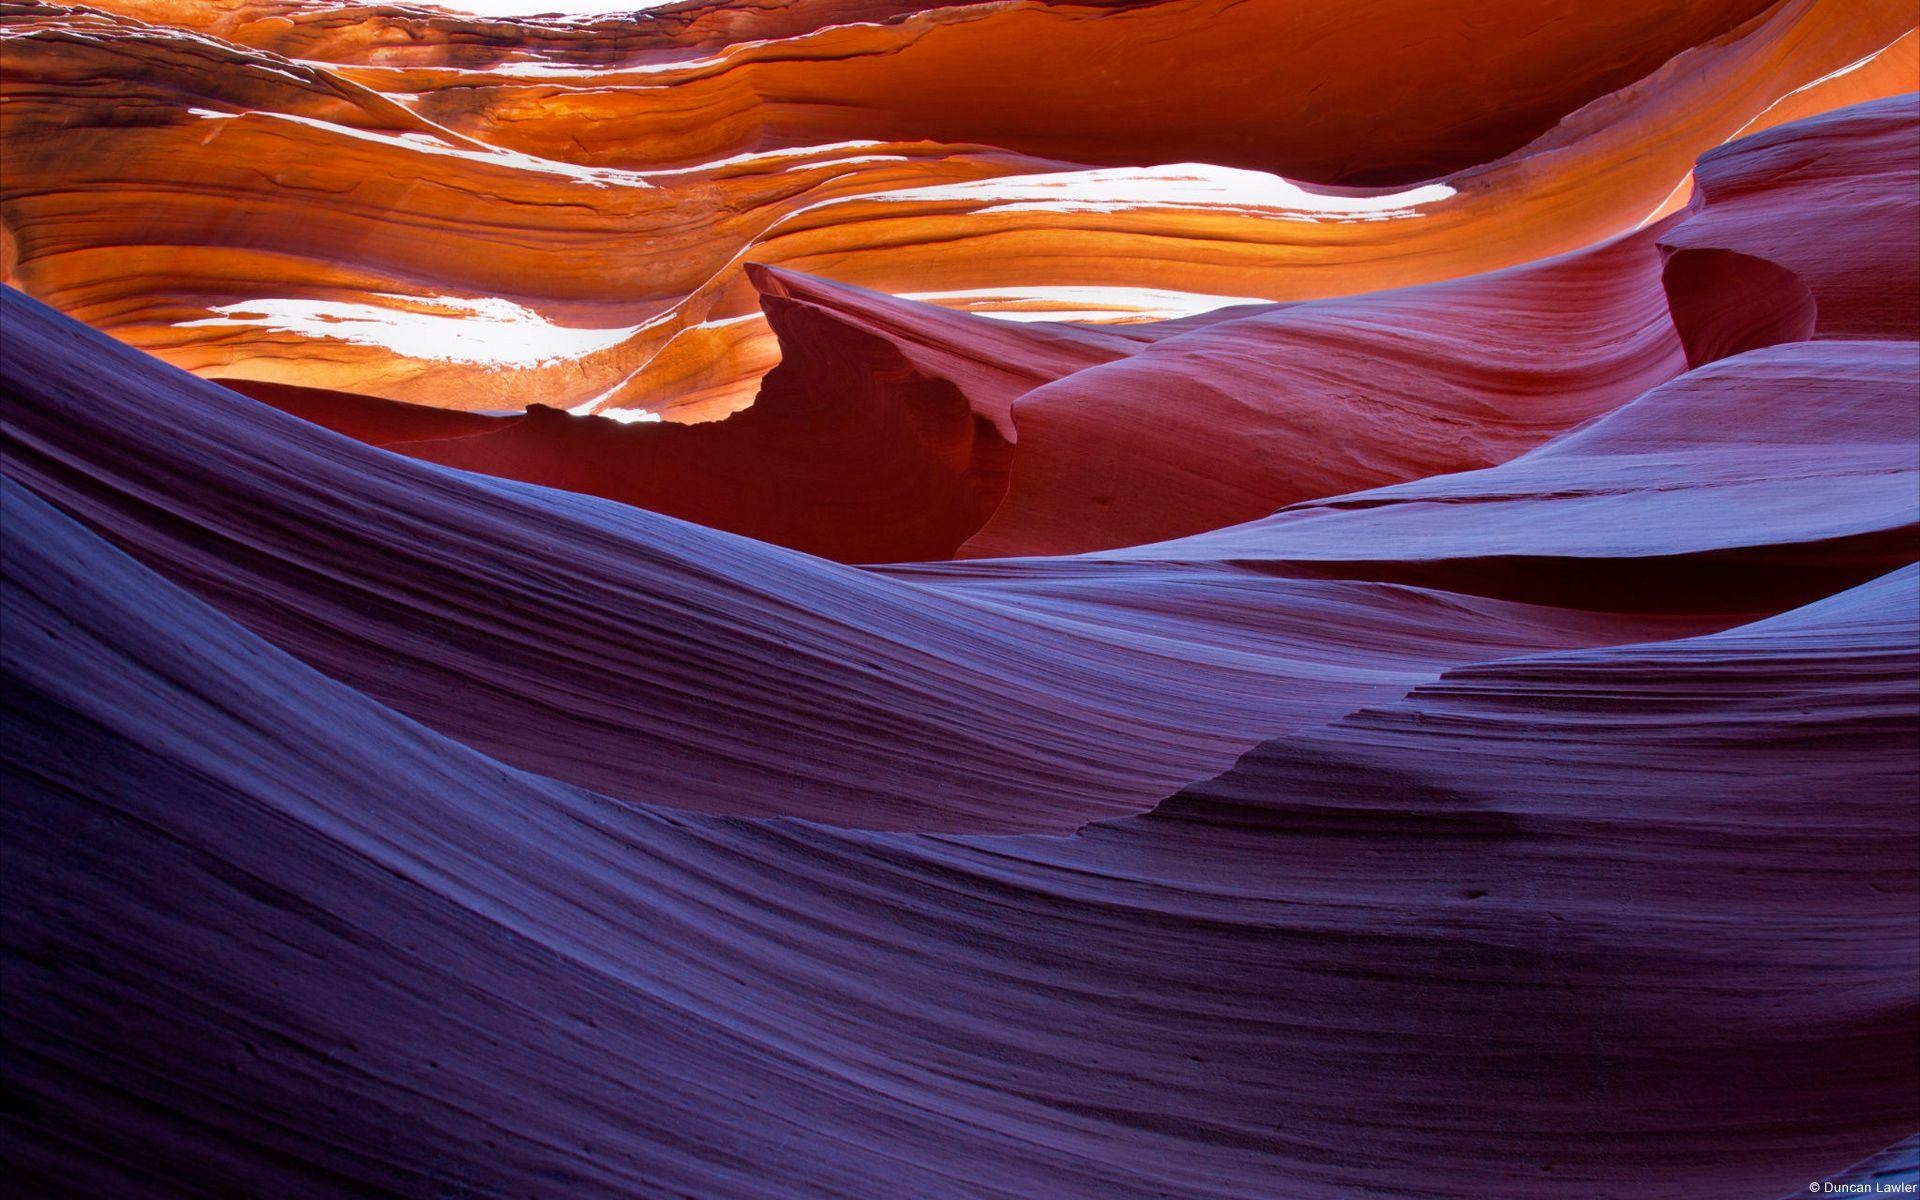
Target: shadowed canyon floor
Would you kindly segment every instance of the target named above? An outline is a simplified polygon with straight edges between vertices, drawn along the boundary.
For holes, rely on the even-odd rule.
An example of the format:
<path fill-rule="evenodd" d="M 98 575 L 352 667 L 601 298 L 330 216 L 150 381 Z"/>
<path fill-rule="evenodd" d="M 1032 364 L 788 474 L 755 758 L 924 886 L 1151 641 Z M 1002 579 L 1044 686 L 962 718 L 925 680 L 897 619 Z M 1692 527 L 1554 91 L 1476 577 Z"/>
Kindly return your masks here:
<path fill-rule="evenodd" d="M 1911 3 L 1853 0 L 1305 4 L 1304 0 L 677 0 L 635 12 L 517 16 L 318 0 L 0 0 L 0 643 L 1 1159 L 22 1195 L 79 1196 L 1625 1200 L 1764 1200 L 1920 1185 L 1920 65 Z"/>

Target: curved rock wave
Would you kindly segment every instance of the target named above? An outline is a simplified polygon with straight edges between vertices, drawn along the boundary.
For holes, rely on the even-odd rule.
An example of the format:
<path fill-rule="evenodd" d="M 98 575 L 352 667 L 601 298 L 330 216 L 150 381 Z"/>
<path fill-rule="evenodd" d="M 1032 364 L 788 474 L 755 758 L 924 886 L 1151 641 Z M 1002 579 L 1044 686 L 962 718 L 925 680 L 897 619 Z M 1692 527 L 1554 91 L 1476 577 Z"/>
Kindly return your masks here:
<path fill-rule="evenodd" d="M 1389 585 L 1261 579 L 1219 564 L 1103 569 L 1075 586 L 1092 594 L 1058 604 L 1061 560 L 1035 573 L 1031 591 L 988 567 L 977 591 L 859 571 L 639 510 L 440 469 L 357 444 L 180 373 L 8 292 L 6 471 L 327 673 L 509 762 L 626 798 L 702 809 L 908 828 L 1069 828 L 1103 812 L 1142 806 L 1282 725 L 1321 720 L 1497 645 L 1522 651 L 1693 630 L 1713 616 L 1637 616 L 1434 595 Z"/>
<path fill-rule="evenodd" d="M 9 484 L 8 637 L 10 1080 L 34 1112 L 62 1114 L 64 1133 L 119 1152 L 76 1159 L 64 1138 L 19 1137 L 25 1178 L 93 1191 L 185 1192 L 212 1179 L 310 1195 L 444 1189 L 609 1195 L 651 1191 L 855 1195 L 904 1186 L 924 1195 L 1264 1195 L 1356 1187 L 1417 1196 L 1593 1196 L 1627 1185 L 1732 1197 L 1815 1177 L 1901 1135 L 1912 1080 L 1912 775 L 1885 747 L 1914 733 L 1915 577 L 1911 568 L 1789 615 L 1702 639 L 1514 660 L 1450 674 L 1404 701 L 1273 743 L 1144 817 L 1091 827 L 1070 838 L 939 838 L 673 815 L 618 803 L 504 767 L 301 665 Z"/>

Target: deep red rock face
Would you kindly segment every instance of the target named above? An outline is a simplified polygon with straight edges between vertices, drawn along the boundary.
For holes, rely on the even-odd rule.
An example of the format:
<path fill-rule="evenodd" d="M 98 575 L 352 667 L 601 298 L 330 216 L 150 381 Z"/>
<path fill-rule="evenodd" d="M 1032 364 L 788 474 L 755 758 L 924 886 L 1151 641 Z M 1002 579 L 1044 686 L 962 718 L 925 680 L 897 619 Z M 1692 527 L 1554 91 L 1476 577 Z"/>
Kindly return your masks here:
<path fill-rule="evenodd" d="M 503 17 L 321 0 L 0 2 L 0 559 L 3 1159 L 22 1195 L 88 1196 L 1595 1200 L 1897 1194 L 1920 1179 L 1920 42 L 1905 0 L 1309 4 L 1306 0 L 686 0 L 624 15 Z"/>

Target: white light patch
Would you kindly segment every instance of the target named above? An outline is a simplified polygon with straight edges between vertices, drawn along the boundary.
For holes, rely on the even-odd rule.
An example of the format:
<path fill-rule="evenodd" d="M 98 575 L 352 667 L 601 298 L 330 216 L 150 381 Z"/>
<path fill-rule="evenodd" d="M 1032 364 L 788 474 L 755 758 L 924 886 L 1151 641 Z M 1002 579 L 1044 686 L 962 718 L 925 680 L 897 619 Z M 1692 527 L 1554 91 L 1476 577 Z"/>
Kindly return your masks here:
<path fill-rule="evenodd" d="M 1419 208 L 1453 197 L 1457 190 L 1446 184 L 1434 183 L 1395 192 L 1317 192 L 1270 173 L 1200 164 L 1183 164 L 1145 169 L 1108 169 L 1006 177 L 945 186 L 889 192 L 859 199 L 908 202 L 949 201 L 978 202 L 988 212 L 1050 211 L 1072 213 L 1110 213 L 1141 209 L 1174 209 L 1229 210 L 1306 221 L 1375 221 L 1420 215 Z"/>
<path fill-rule="evenodd" d="M 684 175 L 701 175 L 735 167 L 778 167 L 784 164 L 836 168 L 850 164 L 911 161 L 907 155 L 889 154 L 848 155 L 844 152 L 885 146 L 889 143 L 869 139 L 746 152 L 685 167 L 670 168 L 648 173 L 651 178 Z"/>
<path fill-rule="evenodd" d="M 931 303 L 985 317 L 1018 322 L 1053 321 L 1088 323 L 1114 323 L 1168 320 L 1200 314 L 1231 306 L 1271 304 L 1271 299 L 1182 292 L 1132 287 L 1037 286 L 1027 288 L 932 292 L 903 294 L 903 298 Z"/>
<path fill-rule="evenodd" d="M 438 1 L 430 5 L 447 11 L 485 17 L 612 15 L 632 14 L 674 2 L 674 0 L 459 0 L 455 2 Z"/>
<path fill-rule="evenodd" d="M 621 424 L 648 423 L 663 423 L 663 416 L 658 412 L 634 409 L 614 408 L 601 411 L 596 411 L 594 406 L 603 402 L 605 397 L 598 397 L 568 409 L 569 414 L 576 416 L 595 416 L 611 420 Z"/>
<path fill-rule="evenodd" d="M 375 294 L 393 305 L 289 298 L 255 300 L 214 307 L 217 317 L 182 323 L 183 328 L 227 327 L 256 329 L 379 347 L 408 358 L 504 367 L 537 367 L 577 358 L 613 347 L 634 334 L 640 326 L 611 329 L 585 329 L 555 325 L 526 307 L 498 298 L 468 299 Z"/>

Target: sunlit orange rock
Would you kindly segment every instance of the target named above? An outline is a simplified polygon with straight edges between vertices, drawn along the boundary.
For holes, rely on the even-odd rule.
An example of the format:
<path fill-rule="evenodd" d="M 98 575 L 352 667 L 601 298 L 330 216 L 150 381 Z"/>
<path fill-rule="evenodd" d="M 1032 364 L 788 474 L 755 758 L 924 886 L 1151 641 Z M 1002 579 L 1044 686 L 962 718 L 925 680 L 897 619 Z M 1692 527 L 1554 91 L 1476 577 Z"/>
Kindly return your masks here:
<path fill-rule="evenodd" d="M 1044 305 L 1126 321 L 1252 299 L 1292 300 L 1435 282 L 1564 253 L 1623 232 L 1684 199 L 1693 158 L 1743 130 L 1912 86 L 1911 12 L 1892 0 L 1646 5 L 1515 11 L 1513 42 L 1474 41 L 1449 7 L 1399 4 L 1366 22 L 1302 5 L 1184 1 L 1128 6 L 960 5 L 904 16 L 897 8 L 764 10 L 672 9 L 631 46 L 601 41 L 594 22 L 473 21 L 420 10 L 119 2 L 116 15 L 16 1 L 5 39 L 7 178 L 0 194 L 9 280 L 62 309 L 193 371 L 469 409 L 632 409 L 699 421 L 744 408 L 775 354 L 743 265 L 759 261 L 846 283 L 986 310 Z M 1406 54 L 1384 53 L 1367 40 L 1382 21 L 1403 32 Z M 1257 46 L 1262 72 L 1228 69 Z M 1633 49 L 1594 57 L 1594 39 Z"/>

